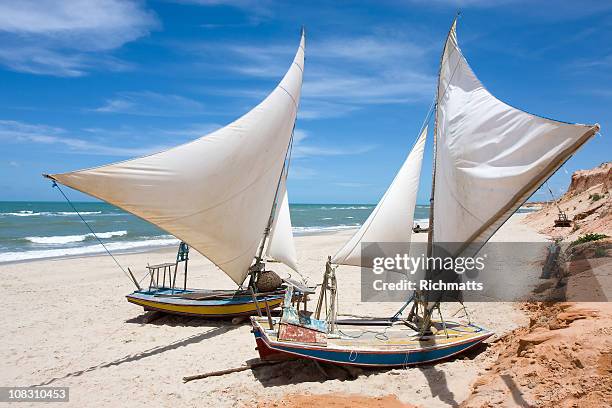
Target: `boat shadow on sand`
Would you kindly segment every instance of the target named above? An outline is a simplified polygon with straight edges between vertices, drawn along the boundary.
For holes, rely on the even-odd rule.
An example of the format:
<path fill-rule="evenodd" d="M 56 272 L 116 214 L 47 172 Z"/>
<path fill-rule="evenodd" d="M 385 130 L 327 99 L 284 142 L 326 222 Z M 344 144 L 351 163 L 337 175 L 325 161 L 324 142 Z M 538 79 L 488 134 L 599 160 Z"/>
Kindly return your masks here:
<path fill-rule="evenodd" d="M 234 325 L 226 321 L 208 321 L 200 319 L 191 319 L 194 320 L 199 320 L 199 324 L 192 324 L 195 326 L 206 325 L 208 330 L 179 339 L 167 344 L 157 346 L 141 351 L 129 354 L 111 361 L 102 362 L 84 369 L 79 370 L 55 377 L 31 386 L 45 386 L 53 383 L 57 381 L 80 376 L 87 373 L 111 367 L 122 365 L 122 364 L 135 362 L 147 358 L 157 356 L 166 352 L 202 342 L 226 333 L 240 327 L 239 325 Z M 185 318 L 187 324 L 183 325 L 190 325 Z M 95 348 L 90 350 L 95 351 Z"/>
<path fill-rule="evenodd" d="M 259 367 L 252 370 L 254 377 L 265 387 L 273 387 L 312 382 L 323 383 L 330 380 L 353 381 L 361 377 L 367 377 L 387 374 L 400 375 L 403 369 L 381 369 L 334 365 L 303 359 L 296 359 L 270 366 Z M 432 396 L 437 398 L 451 406 L 459 406 L 452 391 L 448 388 L 447 375 L 448 369 L 440 369 L 438 364 L 423 364 L 405 368 L 405 370 L 418 370 L 422 373 L 426 380 Z M 456 362 L 462 360 L 474 360 L 490 346 L 486 343 L 482 343 L 457 356 L 444 360 L 444 362 Z M 256 359 L 246 362 L 251 363 L 260 360 Z"/>
<path fill-rule="evenodd" d="M 131 324 L 160 326 L 181 327 L 223 327 L 221 326 L 237 327 L 249 321 L 248 318 L 244 318 L 239 321 L 234 323 L 231 318 L 206 318 L 183 315 L 170 314 L 159 312 L 145 312 L 137 316 L 125 320 L 125 323 Z"/>

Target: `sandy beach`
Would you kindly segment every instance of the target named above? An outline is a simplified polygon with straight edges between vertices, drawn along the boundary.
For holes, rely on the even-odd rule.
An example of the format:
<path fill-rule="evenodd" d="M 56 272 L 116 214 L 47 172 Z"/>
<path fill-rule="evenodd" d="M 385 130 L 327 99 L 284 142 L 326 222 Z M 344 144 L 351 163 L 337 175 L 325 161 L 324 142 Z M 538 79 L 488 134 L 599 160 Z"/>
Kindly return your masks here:
<path fill-rule="evenodd" d="M 81 258 L 59 259 L 0 265 L 0 270 L 5 308 L 5 317 L 0 355 L 4 366 L 0 373 L 0 383 L 7 386 L 50 385 L 70 387 L 70 406 L 149 406 L 153 400 L 156 406 L 250 406 L 296 393 L 331 394 L 343 393 L 376 396 L 395 395 L 401 402 L 427 406 L 456 406 L 469 396 L 471 384 L 493 358 L 486 346 L 453 360 L 434 365 L 398 370 L 349 372 L 325 365 L 325 375 L 311 362 L 296 361 L 184 384 L 182 376 L 239 366 L 258 357 L 248 322 L 236 326 L 229 321 L 206 321 L 187 317 L 165 316 L 145 325 L 143 310 L 127 302 L 123 296 L 133 291 L 133 286 L 107 255 Z M 319 283 L 325 259 L 349 238 L 351 230 L 334 233 L 296 237 L 296 243 L 301 271 L 311 284 Z M 496 332 L 489 343 L 529 321 L 527 316 L 515 303 L 469 303 L 468 308 L 474 321 Z M 390 316 L 402 305 L 397 303 L 359 303 L 359 268 L 343 267 L 337 271 L 340 290 L 340 314 Z M 233 289 L 233 283 L 204 258 L 194 252 L 190 266 L 190 286 Z M 517 214 L 497 232 L 492 241 L 545 241 L 546 237 L 523 223 L 524 214 Z M 145 264 L 170 261 L 176 256 L 174 247 L 150 252 L 119 255 L 119 261 L 143 277 Z M 525 285 L 536 285 L 541 268 L 535 259 L 523 259 L 521 273 Z M 286 276 L 287 269 L 275 264 L 273 269 Z M 447 314 L 456 311 L 459 305 L 448 305 Z M 426 234 L 415 234 L 414 240 L 426 240 Z"/>

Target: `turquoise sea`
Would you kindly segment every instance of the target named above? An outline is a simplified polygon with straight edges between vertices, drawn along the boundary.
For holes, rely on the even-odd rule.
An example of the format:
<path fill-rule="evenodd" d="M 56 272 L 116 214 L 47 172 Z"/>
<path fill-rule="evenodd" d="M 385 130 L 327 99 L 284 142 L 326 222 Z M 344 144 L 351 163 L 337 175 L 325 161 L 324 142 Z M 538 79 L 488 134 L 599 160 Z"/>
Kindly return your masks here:
<path fill-rule="evenodd" d="M 0 202 L 0 263 L 34 259 L 92 254 L 103 252 L 103 248 L 70 206 L 65 202 Z M 76 202 L 75 207 L 112 252 L 140 251 L 156 247 L 175 245 L 179 242 L 172 236 L 150 224 L 109 204 L 97 202 Z M 358 227 L 365 221 L 375 206 L 370 204 L 290 204 L 290 211 L 295 235 L 320 233 Z M 422 226 L 427 224 L 428 206 L 417 206 L 415 214 L 415 222 Z"/>

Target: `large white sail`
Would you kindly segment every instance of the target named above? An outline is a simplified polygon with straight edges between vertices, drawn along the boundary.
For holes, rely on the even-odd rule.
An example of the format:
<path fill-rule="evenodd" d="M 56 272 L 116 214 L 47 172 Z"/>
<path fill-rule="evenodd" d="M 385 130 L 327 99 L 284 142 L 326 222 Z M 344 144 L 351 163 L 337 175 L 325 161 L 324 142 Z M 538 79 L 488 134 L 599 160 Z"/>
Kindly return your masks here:
<path fill-rule="evenodd" d="M 503 103 L 487 91 L 472 71 L 457 44 L 456 27 L 453 23 L 446 43 L 441 64 L 438 87 L 434 200 L 433 215 L 433 241 L 439 243 L 462 243 L 464 248 L 471 243 L 475 243 L 475 248 L 486 242 L 520 205 L 582 145 L 598 131 L 599 125 L 584 125 L 559 122 L 530 114 Z"/>
<path fill-rule="evenodd" d="M 365 222 L 353 236 L 336 254 L 332 259 L 332 263 L 346 265 L 361 266 L 361 242 L 381 243 L 385 242 L 406 244 L 410 243 L 413 225 L 413 221 L 427 131 L 426 126 L 419 136 L 410 153 L 383 197 Z"/>
<path fill-rule="evenodd" d="M 293 239 L 292 226 L 289 209 L 288 194 L 286 188 L 286 180 L 284 176 L 279 189 L 277 207 L 275 213 L 275 217 L 271 229 L 266 254 L 270 257 L 285 264 L 296 271 L 298 270 L 297 263 L 297 256 Z"/>
<path fill-rule="evenodd" d="M 223 128 L 193 141 L 156 154 L 100 167 L 50 176 L 54 180 L 115 205 L 152 223 L 187 243 L 214 263 L 239 285 L 244 281 L 262 238 L 269 219 L 297 114 L 302 84 L 305 39 L 302 33 L 299 47 L 291 66 L 280 83 L 267 98 L 245 115 Z"/>

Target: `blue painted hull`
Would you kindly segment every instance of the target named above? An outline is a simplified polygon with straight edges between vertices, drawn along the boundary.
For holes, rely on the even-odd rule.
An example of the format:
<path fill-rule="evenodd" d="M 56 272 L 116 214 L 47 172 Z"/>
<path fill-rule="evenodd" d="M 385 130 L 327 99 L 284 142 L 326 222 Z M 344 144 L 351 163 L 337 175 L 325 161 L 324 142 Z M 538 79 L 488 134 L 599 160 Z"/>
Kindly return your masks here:
<path fill-rule="evenodd" d="M 415 349 L 408 349 L 402 350 L 395 347 L 393 351 L 374 347 L 370 350 L 350 350 L 345 347 L 341 348 L 286 342 L 272 341 L 263 333 L 258 325 L 254 325 L 253 331 L 261 359 L 273 359 L 290 357 L 311 359 L 334 364 L 370 367 L 403 367 L 443 360 L 463 352 L 481 343 L 493 334 L 483 329 L 471 338 L 448 344 L 443 344 Z"/>

